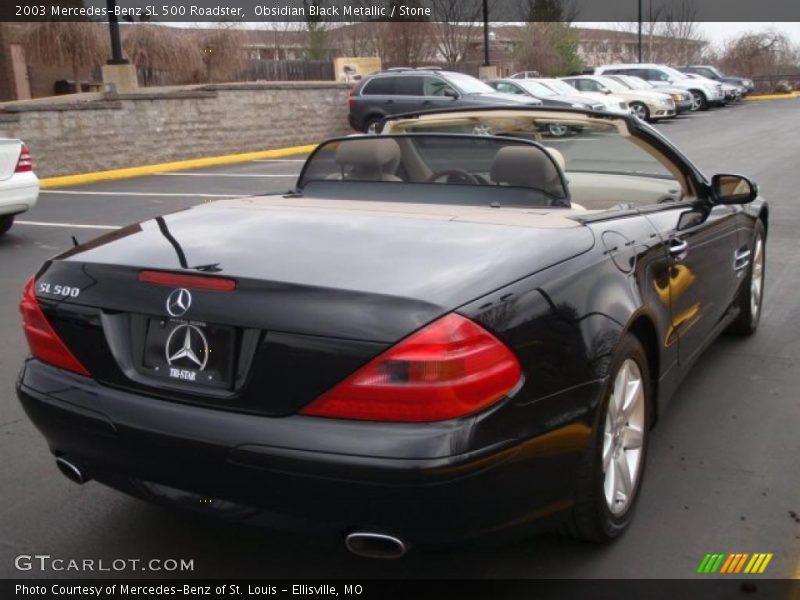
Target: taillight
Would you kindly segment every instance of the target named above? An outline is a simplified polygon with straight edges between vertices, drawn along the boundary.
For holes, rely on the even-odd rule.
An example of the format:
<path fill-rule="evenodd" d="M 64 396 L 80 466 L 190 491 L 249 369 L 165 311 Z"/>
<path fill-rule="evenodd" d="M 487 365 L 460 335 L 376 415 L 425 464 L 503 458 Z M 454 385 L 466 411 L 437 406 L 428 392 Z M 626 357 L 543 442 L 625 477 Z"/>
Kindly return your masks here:
<path fill-rule="evenodd" d="M 233 291 L 236 287 L 236 280 L 222 277 L 191 275 L 161 271 L 152 271 L 146 270 L 139 273 L 139 281 L 151 284 L 211 291 Z"/>
<path fill-rule="evenodd" d="M 305 415 L 346 419 L 397 422 L 430 422 L 462 417 L 487 408 L 510 393 L 520 382 L 522 374 L 518 361 L 509 348 L 476 323 L 462 316 L 452 313 L 432 323 L 375 358 L 301 411 Z"/>
<path fill-rule="evenodd" d="M 16 173 L 27 172 L 33 171 L 33 165 L 31 156 L 30 151 L 27 145 L 23 143 L 21 147 L 21 151 L 15 170 Z"/>
<path fill-rule="evenodd" d="M 353 112 L 355 107 L 355 98 L 353 93 L 352 91 L 348 97 L 348 112 Z"/>
<path fill-rule="evenodd" d="M 23 319 L 23 327 L 32 355 L 43 362 L 86 376 L 91 375 L 88 371 L 69 350 L 53 329 L 42 311 L 35 294 L 35 283 L 32 277 L 26 284 L 20 306 Z"/>

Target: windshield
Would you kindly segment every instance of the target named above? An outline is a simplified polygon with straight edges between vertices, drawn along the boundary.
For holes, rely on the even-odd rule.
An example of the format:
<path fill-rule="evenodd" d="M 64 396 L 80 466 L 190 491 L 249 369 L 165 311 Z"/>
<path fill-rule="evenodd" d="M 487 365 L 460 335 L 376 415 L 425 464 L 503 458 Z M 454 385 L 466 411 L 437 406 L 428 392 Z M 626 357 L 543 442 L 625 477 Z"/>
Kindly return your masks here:
<path fill-rule="evenodd" d="M 323 143 L 307 160 L 296 187 L 305 194 L 324 197 L 439 204 L 473 204 L 488 206 L 498 203 L 503 206 L 569 206 L 562 174 L 554 157 L 543 147 L 532 141 L 509 137 L 500 138 L 483 135 L 459 135 L 435 133 L 373 136 L 353 136 Z M 373 184 L 380 184 L 380 191 Z"/>
<path fill-rule="evenodd" d="M 667 159 L 641 139 L 629 133 L 626 125 L 620 120 L 589 118 L 583 115 L 554 110 L 542 111 L 496 110 L 433 115 L 411 119 L 402 119 L 387 122 L 390 132 L 420 132 L 475 133 L 536 141 L 555 157 L 564 172 L 572 209 L 605 210 L 623 205 L 638 206 L 652 205 L 680 199 L 682 192 L 681 184 Z"/>
<path fill-rule="evenodd" d="M 520 80 L 515 83 L 532 94 L 537 96 L 550 97 L 559 96 L 556 92 L 545 85 L 537 81 L 527 80 Z"/>
<path fill-rule="evenodd" d="M 576 95 L 577 90 L 567 83 L 563 81 L 555 79 L 544 79 L 540 82 L 556 92 L 561 95 Z"/>
<path fill-rule="evenodd" d="M 462 91 L 465 94 L 476 94 L 497 93 L 492 87 L 478 79 L 471 76 L 459 73 L 447 73 L 446 78 Z"/>
<path fill-rule="evenodd" d="M 671 68 L 671 67 L 664 66 L 659 68 L 666 73 L 672 78 L 676 80 L 681 80 L 687 78 L 687 74 L 681 72 Z"/>
<path fill-rule="evenodd" d="M 621 83 L 610 78 L 606 77 L 598 77 L 597 81 L 605 86 L 612 91 L 623 92 L 627 91 L 628 88 Z"/>
<path fill-rule="evenodd" d="M 617 78 L 632 89 L 637 89 L 644 90 L 651 89 L 654 87 L 648 82 L 640 78 L 632 76 L 620 76 Z"/>

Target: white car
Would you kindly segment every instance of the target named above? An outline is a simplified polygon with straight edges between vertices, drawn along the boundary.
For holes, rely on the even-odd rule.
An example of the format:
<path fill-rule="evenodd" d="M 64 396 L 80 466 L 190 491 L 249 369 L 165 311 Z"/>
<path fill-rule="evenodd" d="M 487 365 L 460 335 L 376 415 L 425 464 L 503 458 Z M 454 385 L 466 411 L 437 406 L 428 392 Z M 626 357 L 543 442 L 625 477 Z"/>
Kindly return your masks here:
<path fill-rule="evenodd" d="M 0 235 L 4 234 L 11 228 L 15 216 L 28 210 L 36 204 L 38 198 L 40 185 L 38 177 L 33 173 L 33 166 L 29 149 L 21 140 L 13 139 L 0 139 Z"/>
<path fill-rule="evenodd" d="M 602 103 L 605 111 L 617 114 L 624 114 L 626 115 L 631 113 L 630 107 L 625 99 L 613 94 L 607 94 L 596 92 L 587 92 L 579 91 L 563 80 L 550 78 L 542 78 L 537 80 L 560 95 L 571 96 L 573 97 L 578 96 L 585 97 L 593 103 Z"/>
<path fill-rule="evenodd" d="M 687 90 L 691 93 L 693 99 L 691 111 L 704 110 L 713 104 L 723 104 L 725 99 L 721 84 L 717 82 L 697 80 L 687 77 L 687 75 L 668 66 L 649 63 L 638 64 L 634 63 L 620 64 L 605 65 L 595 68 L 594 75 L 630 75 L 642 78 L 656 86 L 672 86 Z"/>
<path fill-rule="evenodd" d="M 669 94 L 651 90 L 634 90 L 611 78 L 602 76 L 581 75 L 561 78 L 566 82 L 581 92 L 596 92 L 608 95 L 612 94 L 620 97 L 627 101 L 632 113 L 644 121 L 654 121 L 659 119 L 675 117 L 676 113 L 675 102 Z"/>

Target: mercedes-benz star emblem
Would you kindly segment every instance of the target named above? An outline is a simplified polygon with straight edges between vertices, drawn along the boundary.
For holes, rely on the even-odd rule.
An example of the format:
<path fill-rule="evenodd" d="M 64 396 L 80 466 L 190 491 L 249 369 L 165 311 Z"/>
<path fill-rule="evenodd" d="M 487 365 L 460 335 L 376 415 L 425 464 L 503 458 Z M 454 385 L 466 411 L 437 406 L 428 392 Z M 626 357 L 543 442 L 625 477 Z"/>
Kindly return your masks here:
<path fill-rule="evenodd" d="M 166 309 L 169 314 L 174 317 L 182 317 L 189 309 L 192 302 L 192 297 L 190 291 L 184 288 L 179 288 L 170 293 L 166 302 Z"/>
<path fill-rule="evenodd" d="M 176 327 L 170 332 L 165 345 L 165 352 L 167 364 L 172 366 L 178 361 L 185 359 L 182 363 L 184 366 L 188 363 L 195 368 L 202 371 L 208 362 L 209 354 L 209 346 L 206 336 L 198 326 L 187 324 L 183 324 Z"/>

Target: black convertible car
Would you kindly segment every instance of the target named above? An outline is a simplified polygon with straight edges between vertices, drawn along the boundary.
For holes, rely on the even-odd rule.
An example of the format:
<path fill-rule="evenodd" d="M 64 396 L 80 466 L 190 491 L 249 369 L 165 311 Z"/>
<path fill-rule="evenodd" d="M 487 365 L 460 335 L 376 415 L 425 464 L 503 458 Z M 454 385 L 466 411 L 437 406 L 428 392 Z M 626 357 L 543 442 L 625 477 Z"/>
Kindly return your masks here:
<path fill-rule="evenodd" d="M 93 479 L 142 498 L 248 522 L 340 536 L 353 553 L 396 558 L 414 544 L 451 543 L 563 524 L 575 536 L 596 541 L 614 538 L 628 526 L 643 479 L 649 432 L 697 356 L 722 332 L 754 333 L 761 313 L 769 206 L 742 175 L 705 176 L 659 133 L 635 118 L 576 110 L 498 108 L 403 115 L 385 121 L 382 134 L 324 141 L 308 159 L 294 189 L 286 194 L 214 202 L 123 228 L 48 260 L 28 283 L 20 306 L 31 352 L 18 381 L 18 395 L 27 413 L 45 437 L 62 473 L 80 483 Z M 571 138 L 547 138 L 541 133 L 557 122 L 581 132 Z"/>

